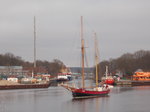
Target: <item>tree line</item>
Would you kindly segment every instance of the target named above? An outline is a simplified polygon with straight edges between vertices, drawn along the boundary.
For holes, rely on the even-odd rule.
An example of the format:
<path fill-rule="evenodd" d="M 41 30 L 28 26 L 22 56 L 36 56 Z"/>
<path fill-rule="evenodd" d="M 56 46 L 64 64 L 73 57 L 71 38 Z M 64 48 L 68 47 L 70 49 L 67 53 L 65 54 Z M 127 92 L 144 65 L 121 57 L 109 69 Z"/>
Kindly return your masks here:
<path fill-rule="evenodd" d="M 124 54 L 118 58 L 116 59 L 111 59 L 107 61 L 108 60 L 103 61 L 99 63 L 100 68 L 99 72 L 100 70 L 100 74 L 104 74 L 105 72 L 105 67 L 108 66 L 109 70 L 109 72 L 113 74 L 113 75 L 117 72 L 119 72 L 123 74 L 124 75 L 133 75 L 136 70 L 141 69 L 146 72 L 146 71 L 150 71 L 150 51 L 140 50 L 134 53 L 128 53 Z"/>
<path fill-rule="evenodd" d="M 0 54 L 0 66 L 23 66 L 23 68 L 26 68 L 33 67 L 33 63 L 32 62 L 24 61 L 21 57 L 17 56 L 13 55 L 15 54 L 9 53 L 5 53 L 7 54 Z M 63 62 L 57 59 L 54 59 L 52 62 L 48 61 L 44 61 L 38 60 L 36 61 L 37 67 L 44 67 L 48 72 L 49 73 L 53 75 L 54 75 L 60 72 L 62 70 L 60 69 L 66 68 L 66 67 Z"/>
<path fill-rule="evenodd" d="M 105 68 L 107 65 L 109 69 L 108 71 L 114 75 L 118 72 L 122 73 L 124 75 L 133 75 L 136 70 L 141 69 L 144 71 L 150 71 L 150 51 L 142 50 L 140 50 L 134 53 L 128 53 L 124 54 L 118 58 L 114 59 L 106 60 L 103 61 L 98 64 L 99 68 L 99 72 L 100 76 L 103 76 L 105 73 Z M 33 63 L 32 62 L 24 61 L 21 57 L 13 55 L 12 53 L 7 53 L 5 54 L 0 54 L 0 66 L 23 66 L 25 68 L 29 67 L 33 67 Z M 62 70 L 60 69 L 66 68 L 65 64 L 61 61 L 57 59 L 54 59 L 52 62 L 48 61 L 37 60 L 36 63 L 37 63 L 37 67 L 44 67 L 50 74 L 54 74 L 54 75 L 60 72 Z"/>

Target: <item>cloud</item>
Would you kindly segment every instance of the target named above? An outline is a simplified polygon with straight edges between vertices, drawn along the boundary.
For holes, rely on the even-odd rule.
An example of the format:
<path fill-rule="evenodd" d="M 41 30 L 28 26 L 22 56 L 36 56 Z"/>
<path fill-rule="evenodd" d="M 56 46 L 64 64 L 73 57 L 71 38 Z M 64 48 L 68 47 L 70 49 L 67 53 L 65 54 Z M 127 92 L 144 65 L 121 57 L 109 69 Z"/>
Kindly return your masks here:
<path fill-rule="evenodd" d="M 150 27 L 150 6 L 150 1 L 148 0 L 109 0 L 45 0 L 12 0 L 14 1 L 6 0 L 1 0 L 0 21 L 0 49 L 1 53 L 11 52 L 22 57 L 23 59 L 31 61 L 33 60 L 33 17 L 36 16 L 37 46 L 37 58 L 44 60 L 52 60 L 57 57 L 69 66 L 79 66 L 76 64 L 79 59 L 76 59 L 75 56 L 80 58 L 79 54 L 80 40 L 80 16 L 82 15 L 84 18 L 84 35 L 87 40 L 88 44 L 87 46 L 93 46 L 92 33 L 96 31 L 99 39 L 99 43 L 101 56 L 101 60 L 106 59 L 118 57 L 124 53 L 129 52 L 133 52 L 137 50 L 144 49 L 149 49 L 150 33 L 149 35 Z M 92 55 L 92 50 L 90 47 L 89 51 Z"/>

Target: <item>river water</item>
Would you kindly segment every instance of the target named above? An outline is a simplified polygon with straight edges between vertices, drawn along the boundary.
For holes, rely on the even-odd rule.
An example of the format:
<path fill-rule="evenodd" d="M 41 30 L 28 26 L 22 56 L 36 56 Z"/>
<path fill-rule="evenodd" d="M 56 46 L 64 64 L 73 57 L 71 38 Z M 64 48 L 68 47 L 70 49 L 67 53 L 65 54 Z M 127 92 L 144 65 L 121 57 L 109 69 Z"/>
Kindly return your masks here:
<path fill-rule="evenodd" d="M 114 87 L 111 91 L 109 95 L 105 97 L 101 97 L 85 99 L 74 100 L 70 92 L 64 88 L 59 86 L 55 86 L 45 89 L 34 89 L 14 90 L 0 90 L 0 112 L 150 112 L 150 86 L 127 87 Z"/>

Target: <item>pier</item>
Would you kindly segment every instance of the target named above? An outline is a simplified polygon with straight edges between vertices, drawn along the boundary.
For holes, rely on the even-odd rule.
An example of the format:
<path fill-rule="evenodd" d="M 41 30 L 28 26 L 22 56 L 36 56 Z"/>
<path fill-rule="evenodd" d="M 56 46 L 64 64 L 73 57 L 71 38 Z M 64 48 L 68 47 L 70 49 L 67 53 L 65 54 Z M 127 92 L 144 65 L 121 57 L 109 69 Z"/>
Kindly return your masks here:
<path fill-rule="evenodd" d="M 120 86 L 125 85 L 132 85 L 132 81 L 130 80 L 119 80 L 121 81 L 117 81 L 116 84 L 117 85 L 122 85 Z"/>
<path fill-rule="evenodd" d="M 125 85 L 138 86 L 150 85 L 150 81 L 140 81 L 126 80 L 119 80 L 121 81 L 117 81 L 116 84 L 117 85 L 121 86 Z"/>

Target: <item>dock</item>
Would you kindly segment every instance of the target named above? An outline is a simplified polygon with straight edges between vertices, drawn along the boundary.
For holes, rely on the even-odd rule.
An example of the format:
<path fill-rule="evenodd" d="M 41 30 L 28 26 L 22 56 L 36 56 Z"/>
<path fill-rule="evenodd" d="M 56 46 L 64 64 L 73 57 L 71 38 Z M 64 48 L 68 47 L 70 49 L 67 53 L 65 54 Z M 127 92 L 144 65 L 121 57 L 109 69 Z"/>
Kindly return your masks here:
<path fill-rule="evenodd" d="M 150 81 L 132 81 L 132 86 L 141 86 L 150 85 Z"/>
<path fill-rule="evenodd" d="M 140 81 L 126 80 L 119 80 L 121 81 L 117 81 L 116 84 L 116 85 L 121 86 L 127 85 L 134 86 L 141 86 L 150 85 L 150 81 Z"/>
<path fill-rule="evenodd" d="M 114 83 L 117 83 L 115 84 L 120 86 L 127 85 L 132 85 L 132 81 L 130 80 L 121 80 Z"/>

